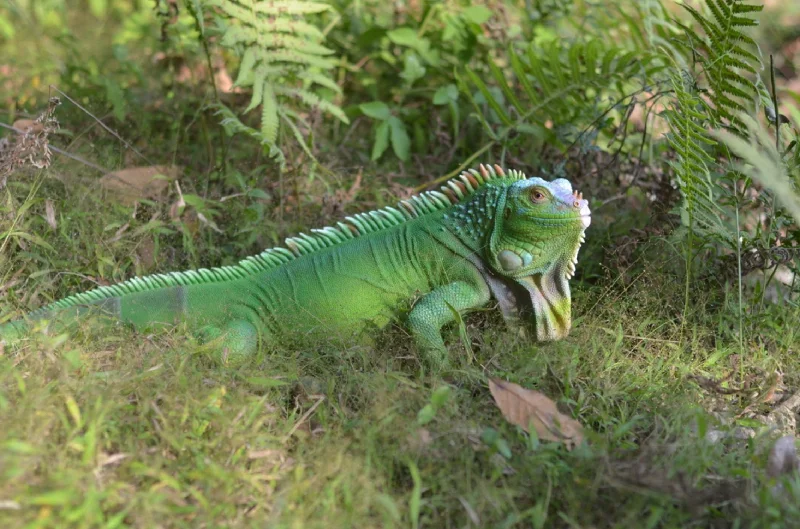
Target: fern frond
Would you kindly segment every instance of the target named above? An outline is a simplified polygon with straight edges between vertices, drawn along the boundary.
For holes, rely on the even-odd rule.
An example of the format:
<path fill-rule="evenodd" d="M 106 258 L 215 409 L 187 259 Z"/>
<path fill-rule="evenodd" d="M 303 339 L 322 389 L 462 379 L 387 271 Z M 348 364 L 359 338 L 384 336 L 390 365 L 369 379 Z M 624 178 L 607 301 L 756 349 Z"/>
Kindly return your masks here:
<path fill-rule="evenodd" d="M 652 74 L 654 70 L 650 68 L 651 55 L 632 52 L 596 40 L 566 45 L 556 40 L 540 45 L 532 43 L 523 51 L 510 46 L 507 54 L 508 64 L 501 65 L 490 60 L 487 73 L 466 67 L 461 89 L 479 111 L 481 120 L 489 133 L 493 135 L 492 115 L 496 116 L 502 126 L 524 135 L 542 136 L 544 128 L 537 124 L 550 120 L 559 126 L 591 121 L 597 114 L 596 108 L 586 104 L 586 98 L 593 97 L 600 102 L 600 94 L 613 93 L 639 75 Z M 481 110 L 481 105 L 475 101 L 474 90 L 480 93 L 488 108 Z"/>
<path fill-rule="evenodd" d="M 740 113 L 751 113 L 757 104 L 759 92 L 755 79 L 762 66 L 760 60 L 753 50 L 758 49 L 754 40 L 744 32 L 748 29 L 759 24 L 754 15 L 764 9 L 762 5 L 748 4 L 741 0 L 706 0 L 705 4 L 711 16 L 706 16 L 697 9 L 687 4 L 682 4 L 702 31 L 702 35 L 687 26 L 683 26 L 691 46 L 705 73 L 709 97 L 713 105 L 711 117 L 718 125 L 725 121 L 735 129 L 744 130 L 744 124 L 740 117 Z"/>
<path fill-rule="evenodd" d="M 281 120 L 286 122 L 298 115 L 287 106 L 300 104 L 319 109 L 346 123 L 348 118 L 338 105 L 326 99 L 324 95 L 342 94 L 331 73 L 338 63 L 330 56 L 335 52 L 324 45 L 324 33 L 305 17 L 333 10 L 330 4 L 309 0 L 198 0 L 207 7 L 215 8 L 218 33 L 222 36 L 220 44 L 241 57 L 236 83 L 239 87 L 253 86 L 253 93 L 245 113 L 261 105 L 261 121 L 260 132 L 239 123 L 234 126 L 231 116 L 225 113 L 226 129 L 245 133 L 269 145 L 272 152 L 276 152 Z M 295 137 L 295 127 L 290 127 Z"/>
<path fill-rule="evenodd" d="M 275 92 L 271 83 L 265 79 L 263 91 L 261 132 L 268 142 L 275 143 L 278 135 L 279 124 L 278 115 L 278 104 L 275 96 Z"/>
<path fill-rule="evenodd" d="M 297 74 L 298 78 L 305 81 L 309 84 L 316 84 L 330 89 L 337 93 L 341 94 L 342 90 L 340 86 L 330 78 L 320 73 L 312 71 L 307 71 Z"/>
<path fill-rule="evenodd" d="M 306 90 L 289 88 L 277 86 L 275 89 L 275 93 L 300 100 L 310 106 L 317 107 L 335 116 L 345 122 L 347 119 L 342 110 L 337 106 L 321 98 L 317 95 L 311 92 Z"/>
<path fill-rule="evenodd" d="M 248 106 L 243 113 L 247 113 L 262 103 L 263 99 L 264 86 L 267 79 L 266 68 L 260 67 L 256 70 L 253 85 L 253 92 L 250 104 Z"/>
<path fill-rule="evenodd" d="M 315 55 L 308 54 L 301 50 L 294 49 L 290 50 L 283 49 L 275 50 L 269 50 L 257 47 L 256 52 L 257 60 L 267 64 L 278 63 L 291 63 L 285 67 L 287 76 L 291 73 L 293 75 L 301 71 L 305 71 L 303 67 L 314 67 L 326 70 L 332 69 L 336 64 L 335 60 L 328 59 Z M 296 65 L 294 68 L 290 65 Z"/>
<path fill-rule="evenodd" d="M 641 19 L 647 36 L 648 44 L 653 48 L 666 50 L 670 56 L 676 57 L 680 57 L 680 55 L 675 47 L 674 38 L 679 32 L 680 28 L 672 19 L 669 13 L 660 0 L 642 0 L 634 4 L 634 8 L 638 10 Z"/>
<path fill-rule="evenodd" d="M 302 37 L 296 37 L 292 35 L 280 33 L 267 34 L 258 29 L 246 27 L 233 27 L 226 31 L 220 45 L 228 47 L 232 47 L 236 45 L 249 45 L 256 44 L 263 49 L 273 48 L 282 49 L 289 49 L 301 51 L 305 54 L 324 55 L 329 55 L 333 53 L 333 50 Z"/>
<path fill-rule="evenodd" d="M 251 48 L 245 49 L 239 68 L 235 85 L 243 87 L 253 83 L 253 71 L 256 61 L 256 56 L 255 49 Z"/>
<path fill-rule="evenodd" d="M 314 14 L 332 10 L 332 6 L 328 4 L 308 1 L 288 0 L 271 0 L 264 2 L 258 2 L 253 5 L 253 9 L 257 12 L 265 15 L 274 16 L 301 15 Z"/>
<path fill-rule="evenodd" d="M 760 183 L 771 191 L 778 201 L 794 218 L 796 222 L 800 225 L 800 194 L 796 186 L 787 174 L 786 166 L 775 146 L 774 139 L 764 130 L 763 126 L 749 115 L 741 114 L 737 118 L 745 124 L 749 139 L 744 139 L 740 136 L 724 130 L 715 130 L 710 132 L 711 136 L 723 143 L 745 163 L 741 171 Z"/>
<path fill-rule="evenodd" d="M 701 100 L 691 77 L 686 78 L 680 70 L 674 69 L 671 76 L 671 82 L 675 97 L 671 107 L 665 114 L 671 131 L 667 139 L 676 154 L 676 159 L 670 163 L 674 170 L 684 202 L 683 209 L 686 219 L 687 228 L 702 235 L 712 235 L 718 240 L 723 240 L 734 246 L 735 241 L 725 219 L 728 215 L 717 199 L 709 167 L 714 165 L 715 159 L 710 152 L 717 141 L 710 137 L 707 128 L 707 116 L 696 109 L 701 106 Z"/>

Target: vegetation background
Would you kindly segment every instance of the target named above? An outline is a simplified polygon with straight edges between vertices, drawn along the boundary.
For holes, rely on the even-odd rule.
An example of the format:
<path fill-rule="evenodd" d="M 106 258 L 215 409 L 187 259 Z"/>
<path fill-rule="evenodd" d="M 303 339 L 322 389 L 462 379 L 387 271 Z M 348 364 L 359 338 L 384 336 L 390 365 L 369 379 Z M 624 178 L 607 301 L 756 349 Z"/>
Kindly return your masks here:
<path fill-rule="evenodd" d="M 388 205 L 484 161 L 551 178 L 567 177 L 590 199 L 594 218 L 574 281 L 574 331 L 561 343 L 536 345 L 505 332 L 492 312 L 471 315 L 450 331 L 451 353 L 459 371 L 447 380 L 423 374 L 401 328 L 377 334 L 377 347 L 323 342 L 312 349 L 263 351 L 255 362 L 239 368 L 218 366 L 178 330 L 167 336 L 142 336 L 123 331 L 35 337 L 22 349 L 0 351 L 0 518 L 6 527 L 794 527 L 800 519 L 800 465 L 794 451 L 800 378 L 797 270 L 800 163 L 800 4 L 791 1 L 551 0 L 502 1 L 250 0 L 7 0 L 0 11 L 0 322 L 68 294 L 154 272 L 232 264 L 302 230 L 327 225 L 343 215 Z M 490 375 L 540 390 L 586 427 L 588 443 L 569 451 L 505 421 L 487 389 Z"/>

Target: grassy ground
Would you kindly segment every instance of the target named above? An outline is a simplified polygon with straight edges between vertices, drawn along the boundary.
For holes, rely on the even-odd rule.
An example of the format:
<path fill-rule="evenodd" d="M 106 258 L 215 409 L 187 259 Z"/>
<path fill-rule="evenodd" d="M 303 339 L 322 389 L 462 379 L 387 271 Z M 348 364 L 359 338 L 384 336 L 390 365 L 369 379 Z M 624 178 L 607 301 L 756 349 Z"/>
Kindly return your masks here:
<path fill-rule="evenodd" d="M 619 166 L 588 157 L 566 171 L 592 201 L 594 215 L 573 286 L 574 332 L 561 342 L 539 346 L 505 331 L 498 315 L 488 310 L 465 319 L 472 352 L 466 351 L 455 328 L 447 334 L 456 371 L 442 378 L 423 373 L 405 333 L 398 327 L 375 333 L 375 346 L 321 343 L 312 347 L 261 351 L 257 360 L 238 368 L 221 368 L 179 330 L 155 336 L 86 328 L 68 336 L 36 337 L 21 349 L 0 351 L 0 519 L 5 528 L 121 527 L 438 528 L 572 528 L 795 527 L 800 519 L 800 483 L 796 477 L 779 483 L 767 475 L 767 461 L 776 436 L 795 433 L 794 414 L 777 415 L 779 405 L 800 387 L 798 308 L 787 303 L 763 302 L 759 291 L 745 288 L 740 319 L 735 279 L 696 276 L 685 300 L 681 238 L 669 235 L 674 216 L 652 212 L 643 187 L 620 194 Z M 202 56 L 191 36 L 152 45 L 152 57 L 104 60 L 88 55 L 75 75 L 60 71 L 65 41 L 20 31 L 8 46 L 12 74 L 0 86 L 14 100 L 2 122 L 35 115 L 49 96 L 39 83 L 56 80 L 150 160 L 182 166 L 181 186 L 131 204 L 98 187 L 98 172 L 59 156 L 46 171 L 15 171 L 0 197 L 0 319 L 8 319 L 69 293 L 147 273 L 231 264 L 303 229 L 322 226 L 343 215 L 386 205 L 453 168 L 455 148 L 443 144 L 406 164 L 369 162 L 372 129 L 364 119 L 333 133 L 320 124 L 317 154 L 330 173 L 310 163 L 299 149 L 287 148 L 288 169 L 280 178 L 253 143 L 221 136 L 214 115 L 199 110 L 207 101 L 202 78 L 181 84 L 181 54 Z M 587 428 L 588 443 L 572 451 L 527 434 L 505 421 L 489 394 L 488 377 L 498 377 L 544 393 Z M 74 105 L 65 103 L 57 113 L 63 127 L 52 143 L 106 169 L 148 164 Z M 81 19 L 75 34 L 111 54 L 110 34 L 138 53 L 135 29 L 152 27 L 149 4 L 140 14 L 99 25 L 74 8 L 68 18 Z M 664 168 L 635 160 L 627 164 L 653 189 L 670 186 L 647 172 Z M 417 415 L 445 385 L 448 397 L 430 422 L 421 425 Z M 43 48 L 34 54 L 24 41 L 32 35 Z M 161 46 L 176 56 L 160 57 Z"/>
<path fill-rule="evenodd" d="M 736 332 L 738 324 L 718 286 L 696 285 L 689 313 L 685 314 L 681 278 L 672 271 L 667 245 L 650 242 L 626 274 L 615 271 L 593 279 L 586 277 L 597 265 L 588 261 L 575 293 L 575 329 L 567 341 L 539 346 L 505 332 L 496 314 L 479 314 L 466 320 L 474 357 L 465 352 L 455 331 L 449 335 L 457 372 L 445 378 L 423 376 L 406 335 L 395 328 L 378 334 L 378 347 L 345 347 L 323 343 L 309 349 L 264 351 L 255 362 L 237 369 L 220 368 L 177 332 L 166 336 L 133 335 L 124 330 L 44 338 L 0 357 L 0 516 L 9 527 L 710 527 L 786 527 L 790 516 L 800 516 L 796 504 L 769 493 L 772 482 L 765 477 L 766 458 L 776 434 L 752 425 L 774 407 L 764 395 L 796 387 L 798 334 L 788 322 L 797 321 L 797 309 L 766 304 L 759 319 L 748 318 L 742 357 Z M 29 200 L 65 193 L 55 204 L 61 228 L 44 232 L 41 244 L 85 246 L 87 267 L 106 250 L 109 269 L 128 266 L 137 237 L 100 245 L 116 231 L 123 210 L 79 187 L 67 191 L 48 179 Z M 541 442 L 507 423 L 493 403 L 486 384 L 489 376 L 501 377 L 548 394 L 591 431 L 588 444 L 571 452 L 556 444 Z M 590 259 L 602 252 L 610 214 L 598 214 L 583 255 Z M 450 386 L 449 398 L 432 421 L 420 427 L 416 415 L 442 385 Z M 47 273 L 30 278 L 22 291 L 48 297 L 66 288 Z M 729 396 L 693 376 L 721 379 L 732 372 L 725 389 L 748 383 L 747 390 Z M 6 308 L 32 300 L 5 297 Z M 12 184 L 33 189 L 37 180 Z M 29 262 L 24 251 L 13 262 Z M 177 263 L 163 262 L 156 268 L 173 268 Z"/>

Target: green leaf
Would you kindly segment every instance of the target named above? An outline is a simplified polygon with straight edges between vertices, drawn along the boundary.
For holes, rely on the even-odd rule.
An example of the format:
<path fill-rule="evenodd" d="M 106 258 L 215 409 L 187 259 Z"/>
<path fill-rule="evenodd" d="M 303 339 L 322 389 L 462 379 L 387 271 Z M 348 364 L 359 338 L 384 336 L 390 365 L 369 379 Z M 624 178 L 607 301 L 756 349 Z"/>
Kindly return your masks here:
<path fill-rule="evenodd" d="M 274 144 L 277 139 L 279 126 L 279 122 L 277 109 L 278 105 L 273 89 L 272 84 L 268 81 L 264 81 L 263 86 L 262 117 L 261 122 L 261 133 L 269 144 Z"/>
<path fill-rule="evenodd" d="M 253 2 L 253 7 L 256 11 L 264 14 L 276 16 L 310 14 L 333 10 L 332 6 L 326 3 L 312 2 L 309 1 L 299 2 L 295 0 L 272 0 L 268 2 Z"/>
<path fill-rule="evenodd" d="M 413 461 L 408 461 L 409 472 L 412 478 L 413 486 L 410 499 L 409 500 L 409 507 L 412 529 L 419 529 L 419 520 L 421 512 L 422 502 L 422 491 L 423 493 L 422 481 L 418 467 Z"/>
<path fill-rule="evenodd" d="M 409 157 L 410 139 L 405 126 L 396 116 L 391 116 L 387 122 L 391 129 L 391 142 L 393 150 L 396 156 L 403 161 L 407 161 Z"/>
<path fill-rule="evenodd" d="M 756 419 L 752 418 L 748 418 L 744 417 L 736 420 L 735 423 L 740 426 L 756 429 L 760 429 L 764 427 L 764 424 Z"/>
<path fill-rule="evenodd" d="M 188 10 L 194 19 L 198 30 L 200 34 L 201 38 L 205 37 L 204 25 L 203 23 L 204 17 L 203 12 L 203 8 L 202 4 L 200 0 L 191 0 L 186 3 Z"/>
<path fill-rule="evenodd" d="M 107 0 L 89 0 L 89 8 L 92 15 L 98 18 L 104 17 L 108 7 Z"/>
<path fill-rule="evenodd" d="M 400 76 L 410 85 L 425 75 L 426 69 L 421 63 L 417 55 L 413 53 L 409 53 L 405 56 L 404 65 L 404 69 Z"/>
<path fill-rule="evenodd" d="M 418 411 L 417 420 L 418 425 L 422 426 L 432 421 L 436 414 L 436 409 L 432 404 L 428 404 Z"/>
<path fill-rule="evenodd" d="M 264 191 L 260 189 L 252 189 L 247 192 L 247 196 L 260 199 L 266 200 L 270 200 L 271 198 L 269 194 L 268 194 Z"/>
<path fill-rule="evenodd" d="M 401 46 L 416 48 L 420 42 L 420 38 L 415 30 L 407 27 L 401 27 L 388 32 L 387 33 L 387 37 L 394 43 Z"/>
<path fill-rule="evenodd" d="M 382 156 L 388 146 L 390 130 L 388 121 L 382 121 L 376 130 L 376 134 L 371 155 L 371 160 L 376 161 Z"/>
<path fill-rule="evenodd" d="M 443 105 L 452 102 L 456 102 L 458 98 L 458 89 L 455 84 L 450 84 L 439 88 L 435 93 L 433 99 L 433 105 Z"/>
<path fill-rule="evenodd" d="M 260 67 L 255 73 L 255 78 L 253 82 L 253 92 L 250 103 L 243 113 L 246 114 L 263 102 L 263 94 L 265 86 L 268 82 L 265 69 Z"/>
<path fill-rule="evenodd" d="M 498 438 L 494 444 L 494 448 L 506 459 L 511 459 L 512 453 L 510 448 L 506 440 L 502 438 Z"/>
<path fill-rule="evenodd" d="M 267 377 L 249 377 L 245 379 L 250 385 L 258 386 L 263 388 L 267 388 L 278 387 L 287 385 L 286 381 L 279 379 Z"/>
<path fill-rule="evenodd" d="M 26 442 L 14 439 L 12 439 L 3 444 L 3 448 L 8 451 L 16 454 L 25 455 L 30 455 L 36 453 L 36 448 Z"/>
<path fill-rule="evenodd" d="M 434 392 L 431 398 L 431 404 L 437 409 L 442 407 L 446 402 L 450 394 L 451 390 L 450 386 L 444 385 L 437 388 Z"/>
<path fill-rule="evenodd" d="M 485 6 L 479 5 L 471 6 L 465 9 L 462 13 L 465 19 L 472 23 L 480 25 L 489 20 L 493 14 L 491 10 Z"/>
<path fill-rule="evenodd" d="M 384 121 L 388 120 L 391 116 L 390 108 L 385 103 L 378 101 L 373 101 L 359 105 L 360 110 L 367 116 L 377 120 Z"/>
<path fill-rule="evenodd" d="M 31 505 L 54 506 L 63 506 L 73 501 L 74 495 L 72 490 L 68 489 L 63 489 L 46 492 L 32 497 L 26 501 Z"/>
<path fill-rule="evenodd" d="M 4 16 L 0 15 L 0 36 L 1 36 L 7 39 L 12 39 L 15 35 L 15 29 L 13 24 Z"/>

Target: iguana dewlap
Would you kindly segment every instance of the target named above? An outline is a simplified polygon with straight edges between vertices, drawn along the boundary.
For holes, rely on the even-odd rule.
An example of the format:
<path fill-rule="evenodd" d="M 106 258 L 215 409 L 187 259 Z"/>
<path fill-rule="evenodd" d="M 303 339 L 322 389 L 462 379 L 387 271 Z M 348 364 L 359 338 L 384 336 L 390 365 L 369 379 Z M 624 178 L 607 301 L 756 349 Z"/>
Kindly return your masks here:
<path fill-rule="evenodd" d="M 184 322 L 203 340 L 218 342 L 223 358 L 232 361 L 252 356 L 260 345 L 298 334 L 325 336 L 338 332 L 351 333 L 370 325 L 384 326 L 404 304 L 416 299 L 405 323 L 432 367 L 442 367 L 448 362 L 440 329 L 455 318 L 455 313 L 481 308 L 494 298 L 506 319 L 530 321 L 539 340 L 559 339 L 567 334 L 571 324 L 569 279 L 574 275 L 578 251 L 590 222 L 588 203 L 564 178 L 549 182 L 511 170 L 485 166 L 463 173 L 437 191 L 430 191 L 400 202 L 397 208 L 389 207 L 348 217 L 336 225 L 286 239 L 284 247 L 269 249 L 234 266 L 153 275 L 76 294 L 32 312 L 25 319 L 0 325 L 0 340 L 10 343 L 22 338 L 32 320 L 45 319 L 62 328 L 90 308 L 138 328 Z"/>

